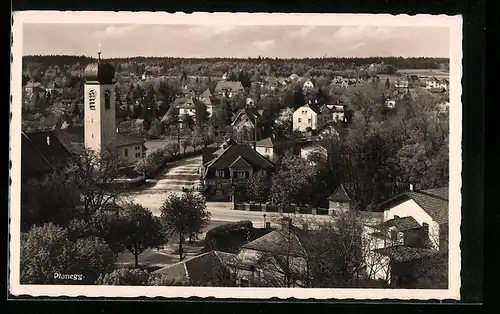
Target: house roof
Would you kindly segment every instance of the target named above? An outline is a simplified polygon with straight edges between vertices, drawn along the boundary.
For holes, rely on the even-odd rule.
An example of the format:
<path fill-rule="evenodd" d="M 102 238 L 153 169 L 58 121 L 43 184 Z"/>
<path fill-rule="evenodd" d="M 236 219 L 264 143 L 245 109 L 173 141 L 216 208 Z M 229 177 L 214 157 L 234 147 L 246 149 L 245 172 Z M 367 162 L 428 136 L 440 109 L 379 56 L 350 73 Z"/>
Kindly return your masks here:
<path fill-rule="evenodd" d="M 196 108 L 195 99 L 191 98 L 187 98 L 184 103 L 180 104 L 179 107 L 181 109 L 194 109 Z"/>
<path fill-rule="evenodd" d="M 290 75 L 289 78 L 291 80 L 298 80 L 300 77 L 296 74 L 294 73 Z"/>
<path fill-rule="evenodd" d="M 84 151 L 84 127 L 70 127 L 54 131 L 55 135 L 66 148 L 69 152 L 78 154 Z M 145 141 L 142 139 L 127 135 L 116 133 L 116 146 L 119 147 L 123 146 L 140 145 L 144 144 Z"/>
<path fill-rule="evenodd" d="M 28 82 L 25 86 L 25 87 L 30 88 L 40 88 L 44 89 L 44 87 L 41 83 L 37 82 Z"/>
<path fill-rule="evenodd" d="M 328 198 L 328 200 L 333 201 L 351 201 L 351 198 L 349 197 L 347 192 L 342 184 L 341 184 Z"/>
<path fill-rule="evenodd" d="M 244 89 L 240 81 L 219 81 L 216 86 L 215 89 L 216 92 L 220 92 L 224 90 L 237 91 L 243 91 Z"/>
<path fill-rule="evenodd" d="M 235 114 L 235 118 L 233 120 L 232 125 L 235 125 L 237 121 L 241 118 L 242 115 L 246 115 L 253 124 L 255 124 L 258 118 L 262 116 L 262 112 L 254 107 L 246 107 L 242 109 L 241 109 Z"/>
<path fill-rule="evenodd" d="M 261 169 L 273 169 L 274 165 L 259 153 L 255 151 L 247 145 L 241 144 L 232 144 L 221 152 L 217 157 L 207 163 L 206 166 L 207 168 L 205 174 L 206 175 L 209 169 L 221 169 L 228 168 L 240 157 L 244 158 L 244 160 L 254 168 Z"/>
<path fill-rule="evenodd" d="M 409 216 L 408 217 L 394 218 L 381 223 L 373 227 L 376 229 L 381 230 L 386 230 L 389 228 L 394 227 L 400 232 L 402 232 L 413 229 L 417 229 L 421 227 L 421 226 L 413 217 Z"/>
<path fill-rule="evenodd" d="M 50 173 L 53 169 L 50 164 L 35 147 L 31 142 L 28 136 L 22 131 L 21 150 L 21 175 L 23 179 L 25 179 L 36 176 L 44 175 Z"/>
<path fill-rule="evenodd" d="M 71 157 L 71 154 L 68 150 L 54 134 L 52 131 L 42 131 L 40 132 L 30 132 L 25 134 L 29 139 L 30 142 L 35 148 L 47 161 L 52 167 L 61 166 L 65 165 Z"/>
<path fill-rule="evenodd" d="M 389 257 L 395 261 L 400 262 L 415 260 L 426 257 L 430 257 L 439 254 L 439 251 L 434 250 L 425 248 L 420 248 L 410 247 L 402 245 L 395 245 L 397 246 L 392 246 L 379 249 L 376 249 L 373 251 Z"/>
<path fill-rule="evenodd" d="M 207 286 L 217 286 L 225 283 L 225 282 L 229 276 L 229 270 L 226 264 L 234 258 L 234 254 L 217 251 L 211 251 L 199 255 L 192 258 L 155 271 L 153 273 L 164 274 L 174 279 L 189 280 L 190 285 Z"/>
<path fill-rule="evenodd" d="M 216 147 L 207 147 L 202 150 L 202 163 L 203 165 L 210 161 L 214 159 L 214 153 L 220 148 Z"/>
<path fill-rule="evenodd" d="M 282 230 L 275 230 L 242 246 L 242 248 L 263 252 L 271 253 L 276 254 L 289 254 L 293 256 L 303 256 L 306 254 L 304 248 L 296 235 L 293 231 L 289 241 L 288 239 L 288 235 L 284 234 Z"/>
<path fill-rule="evenodd" d="M 320 109 L 316 104 L 308 103 L 301 107 L 302 109 L 302 107 L 306 107 L 311 109 L 317 114 L 321 114 L 321 110 Z"/>
<path fill-rule="evenodd" d="M 236 169 L 247 169 L 251 167 L 251 166 L 243 157 L 239 156 L 229 167 L 229 168 Z"/>
<path fill-rule="evenodd" d="M 208 98 L 213 96 L 213 95 L 210 90 L 210 89 L 207 88 L 207 89 L 200 94 L 200 97 L 204 98 Z"/>
<path fill-rule="evenodd" d="M 284 146 L 290 144 L 291 144 L 291 142 L 287 140 L 283 139 L 278 139 L 274 137 L 269 137 L 265 138 L 256 142 L 256 147 L 272 148 L 277 147 Z"/>
<path fill-rule="evenodd" d="M 448 223 L 448 217 L 449 204 L 448 199 L 448 187 L 438 187 L 429 189 L 419 190 L 406 192 L 396 196 L 378 205 L 377 208 L 384 210 L 408 200 L 412 200 L 416 203 L 435 221 L 439 224 Z"/>

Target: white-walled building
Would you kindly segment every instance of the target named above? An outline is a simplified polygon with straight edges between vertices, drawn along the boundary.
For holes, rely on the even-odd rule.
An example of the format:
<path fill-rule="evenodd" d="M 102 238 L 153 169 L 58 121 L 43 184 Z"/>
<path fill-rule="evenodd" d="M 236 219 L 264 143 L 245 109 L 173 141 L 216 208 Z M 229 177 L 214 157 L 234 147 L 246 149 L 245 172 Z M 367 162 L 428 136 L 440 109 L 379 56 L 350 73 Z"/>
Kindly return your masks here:
<path fill-rule="evenodd" d="M 316 130 L 322 126 L 332 118 L 329 114 L 322 113 L 320 109 L 314 104 L 310 103 L 305 105 L 298 108 L 293 114 L 292 127 L 294 131 L 306 132 L 309 127 L 312 130 Z"/>

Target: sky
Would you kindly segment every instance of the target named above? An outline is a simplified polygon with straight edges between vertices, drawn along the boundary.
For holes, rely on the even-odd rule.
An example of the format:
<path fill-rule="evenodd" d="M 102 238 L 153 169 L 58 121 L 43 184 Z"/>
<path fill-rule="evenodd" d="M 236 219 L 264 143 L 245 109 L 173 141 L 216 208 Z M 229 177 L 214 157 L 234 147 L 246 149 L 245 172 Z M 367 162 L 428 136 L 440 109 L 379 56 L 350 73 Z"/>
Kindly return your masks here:
<path fill-rule="evenodd" d="M 98 24 L 47 24 L 24 24 L 23 37 L 23 55 L 76 55 L 97 56 L 99 41 L 101 45 L 102 57 L 107 58 L 144 56 L 149 57 L 188 57 L 193 58 L 216 57 L 228 57 L 243 58 L 252 57 L 293 58 L 316 57 L 372 57 L 376 56 L 417 57 L 449 57 L 449 27 L 384 27 L 350 26 L 321 26 L 229 25 L 225 24 L 215 25 L 184 25 Z"/>

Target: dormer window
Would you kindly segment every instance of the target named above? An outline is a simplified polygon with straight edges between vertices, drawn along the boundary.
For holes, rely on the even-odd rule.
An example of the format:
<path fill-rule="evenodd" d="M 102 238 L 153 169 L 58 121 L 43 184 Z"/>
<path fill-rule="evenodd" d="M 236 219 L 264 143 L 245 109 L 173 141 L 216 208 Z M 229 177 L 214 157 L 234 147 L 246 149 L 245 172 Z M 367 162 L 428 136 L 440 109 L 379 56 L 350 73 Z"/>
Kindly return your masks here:
<path fill-rule="evenodd" d="M 217 178 L 224 178 L 225 173 L 224 170 L 217 170 L 216 174 Z"/>
<path fill-rule="evenodd" d="M 104 94 L 104 97 L 105 109 L 107 109 L 107 110 L 111 108 L 111 92 L 110 90 L 106 90 Z"/>

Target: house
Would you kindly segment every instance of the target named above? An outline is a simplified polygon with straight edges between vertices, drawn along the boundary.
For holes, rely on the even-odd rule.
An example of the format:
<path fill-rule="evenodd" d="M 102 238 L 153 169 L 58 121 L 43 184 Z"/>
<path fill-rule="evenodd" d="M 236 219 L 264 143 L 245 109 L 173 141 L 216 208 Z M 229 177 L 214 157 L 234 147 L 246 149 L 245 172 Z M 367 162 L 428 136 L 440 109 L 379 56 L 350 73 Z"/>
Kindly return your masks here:
<path fill-rule="evenodd" d="M 313 246 L 312 236 L 314 231 L 293 226 L 289 218 L 283 218 L 279 229 L 273 231 L 242 246 L 232 261 L 232 266 L 235 270 L 235 276 L 239 286 L 276 287 L 287 287 L 288 285 L 284 269 L 287 260 L 293 274 L 289 279 L 291 287 L 301 287 L 312 278 L 312 272 L 308 266 L 308 255 L 311 251 Z"/>
<path fill-rule="evenodd" d="M 211 251 L 196 256 L 190 259 L 182 261 L 166 267 L 154 271 L 153 274 L 159 274 L 164 275 L 176 282 L 180 283 L 181 285 L 198 286 L 228 287 L 235 286 L 235 282 L 232 270 L 229 265 L 234 258 L 234 254 L 218 251 Z"/>
<path fill-rule="evenodd" d="M 211 92 L 208 88 L 205 91 L 199 95 L 198 99 L 201 103 L 205 105 L 208 113 L 209 117 L 211 116 L 213 112 L 214 106 L 219 103 L 219 101 Z"/>
<path fill-rule="evenodd" d="M 397 80 L 396 82 L 395 80 L 394 87 L 397 88 L 407 88 L 409 87 L 409 83 L 408 80 Z"/>
<path fill-rule="evenodd" d="M 54 81 L 50 83 L 49 83 L 46 90 L 52 94 L 59 94 L 63 93 L 64 89 L 58 84 Z"/>
<path fill-rule="evenodd" d="M 390 109 L 394 109 L 396 106 L 396 100 L 391 99 L 387 99 L 385 102 L 385 106 Z"/>
<path fill-rule="evenodd" d="M 448 90 L 449 85 L 449 81 L 446 79 L 439 79 L 433 76 L 425 81 L 426 88 L 429 89 Z"/>
<path fill-rule="evenodd" d="M 53 133 L 52 131 L 44 131 L 40 132 L 21 132 L 21 181 L 24 182 L 29 179 L 33 178 L 40 179 L 54 171 L 62 169 L 67 165 L 71 157 L 71 153 L 66 148 Z"/>
<path fill-rule="evenodd" d="M 306 91 L 309 90 L 314 89 L 314 84 L 311 79 L 306 80 L 303 84 L 302 88 L 304 88 L 302 89 Z"/>
<path fill-rule="evenodd" d="M 301 77 L 294 73 L 292 74 L 288 77 L 288 80 L 291 82 L 295 82 L 299 80 L 300 78 Z"/>
<path fill-rule="evenodd" d="M 193 117 L 196 115 L 196 107 L 197 107 L 195 103 L 196 100 L 192 98 L 183 98 L 184 102 L 183 103 L 179 103 L 178 107 L 179 109 L 179 117 L 186 115 Z"/>
<path fill-rule="evenodd" d="M 244 89 L 240 81 L 219 81 L 216 86 L 215 88 L 215 92 L 217 95 L 226 97 L 230 98 L 237 94 L 243 93 Z"/>
<path fill-rule="evenodd" d="M 316 130 L 322 126 L 328 121 L 331 120 L 331 115 L 327 113 L 321 112 L 320 108 L 315 104 L 310 102 L 302 106 L 297 109 L 293 114 L 292 125 L 292 129 L 295 131 L 306 132 L 310 129 L 311 130 Z"/>
<path fill-rule="evenodd" d="M 409 191 L 401 194 L 377 206 L 379 211 L 384 211 L 384 220 L 388 220 L 397 217 L 403 217 L 412 216 L 421 225 L 428 229 L 428 237 L 431 245 L 430 247 L 438 250 L 447 251 L 448 247 L 448 187 L 443 187 L 420 190 L 413 190 L 412 185 Z"/>
<path fill-rule="evenodd" d="M 38 82 L 29 82 L 25 85 L 24 90 L 26 93 L 27 94 L 32 95 L 36 93 L 45 93 L 46 91 L 45 87 L 40 83 Z"/>
<path fill-rule="evenodd" d="M 348 194 L 344 186 L 342 184 L 328 197 L 329 205 L 329 215 L 333 215 L 335 213 L 345 212 L 351 210 L 351 206 L 352 200 L 350 196 Z"/>
<path fill-rule="evenodd" d="M 331 116 L 331 120 L 336 122 L 345 121 L 346 121 L 347 115 L 346 116 L 346 111 L 348 111 L 347 105 L 346 105 L 339 103 L 334 103 L 336 104 L 331 104 L 325 105 L 330 111 Z"/>
<path fill-rule="evenodd" d="M 235 144 L 233 141 L 229 140 L 222 144 L 220 148 L 211 152 L 211 156 L 203 154 L 205 160 L 202 170 L 202 178 L 205 191 L 207 195 L 207 199 L 214 200 L 225 201 L 234 200 L 235 192 L 244 187 L 248 179 L 255 173 L 259 171 L 265 171 L 269 176 L 274 170 L 274 164 L 266 158 L 254 150 L 249 145 L 243 144 Z"/>
<path fill-rule="evenodd" d="M 235 115 L 233 121 L 231 125 L 234 129 L 245 128 L 249 130 L 254 130 L 254 140 L 260 139 L 262 135 L 262 131 L 263 123 L 262 124 L 261 119 L 263 112 L 263 110 L 252 107 L 247 107 L 239 110 Z"/>
<path fill-rule="evenodd" d="M 154 76 L 152 72 L 150 71 L 145 71 L 142 75 L 142 80 L 150 80 L 154 78 Z"/>
<path fill-rule="evenodd" d="M 274 160 L 284 155 L 285 152 L 290 149 L 293 149 L 292 142 L 284 139 L 279 139 L 274 136 L 268 137 L 264 139 L 257 141 L 256 146 L 256 151 L 265 157 L 271 160 Z"/>
<path fill-rule="evenodd" d="M 116 132 L 116 137 L 115 144 L 117 156 L 124 165 L 132 164 L 144 157 L 146 153 L 145 140 L 132 136 Z M 67 128 L 53 131 L 54 134 L 71 154 L 81 154 L 84 150 L 84 127 L 69 127 Z"/>

